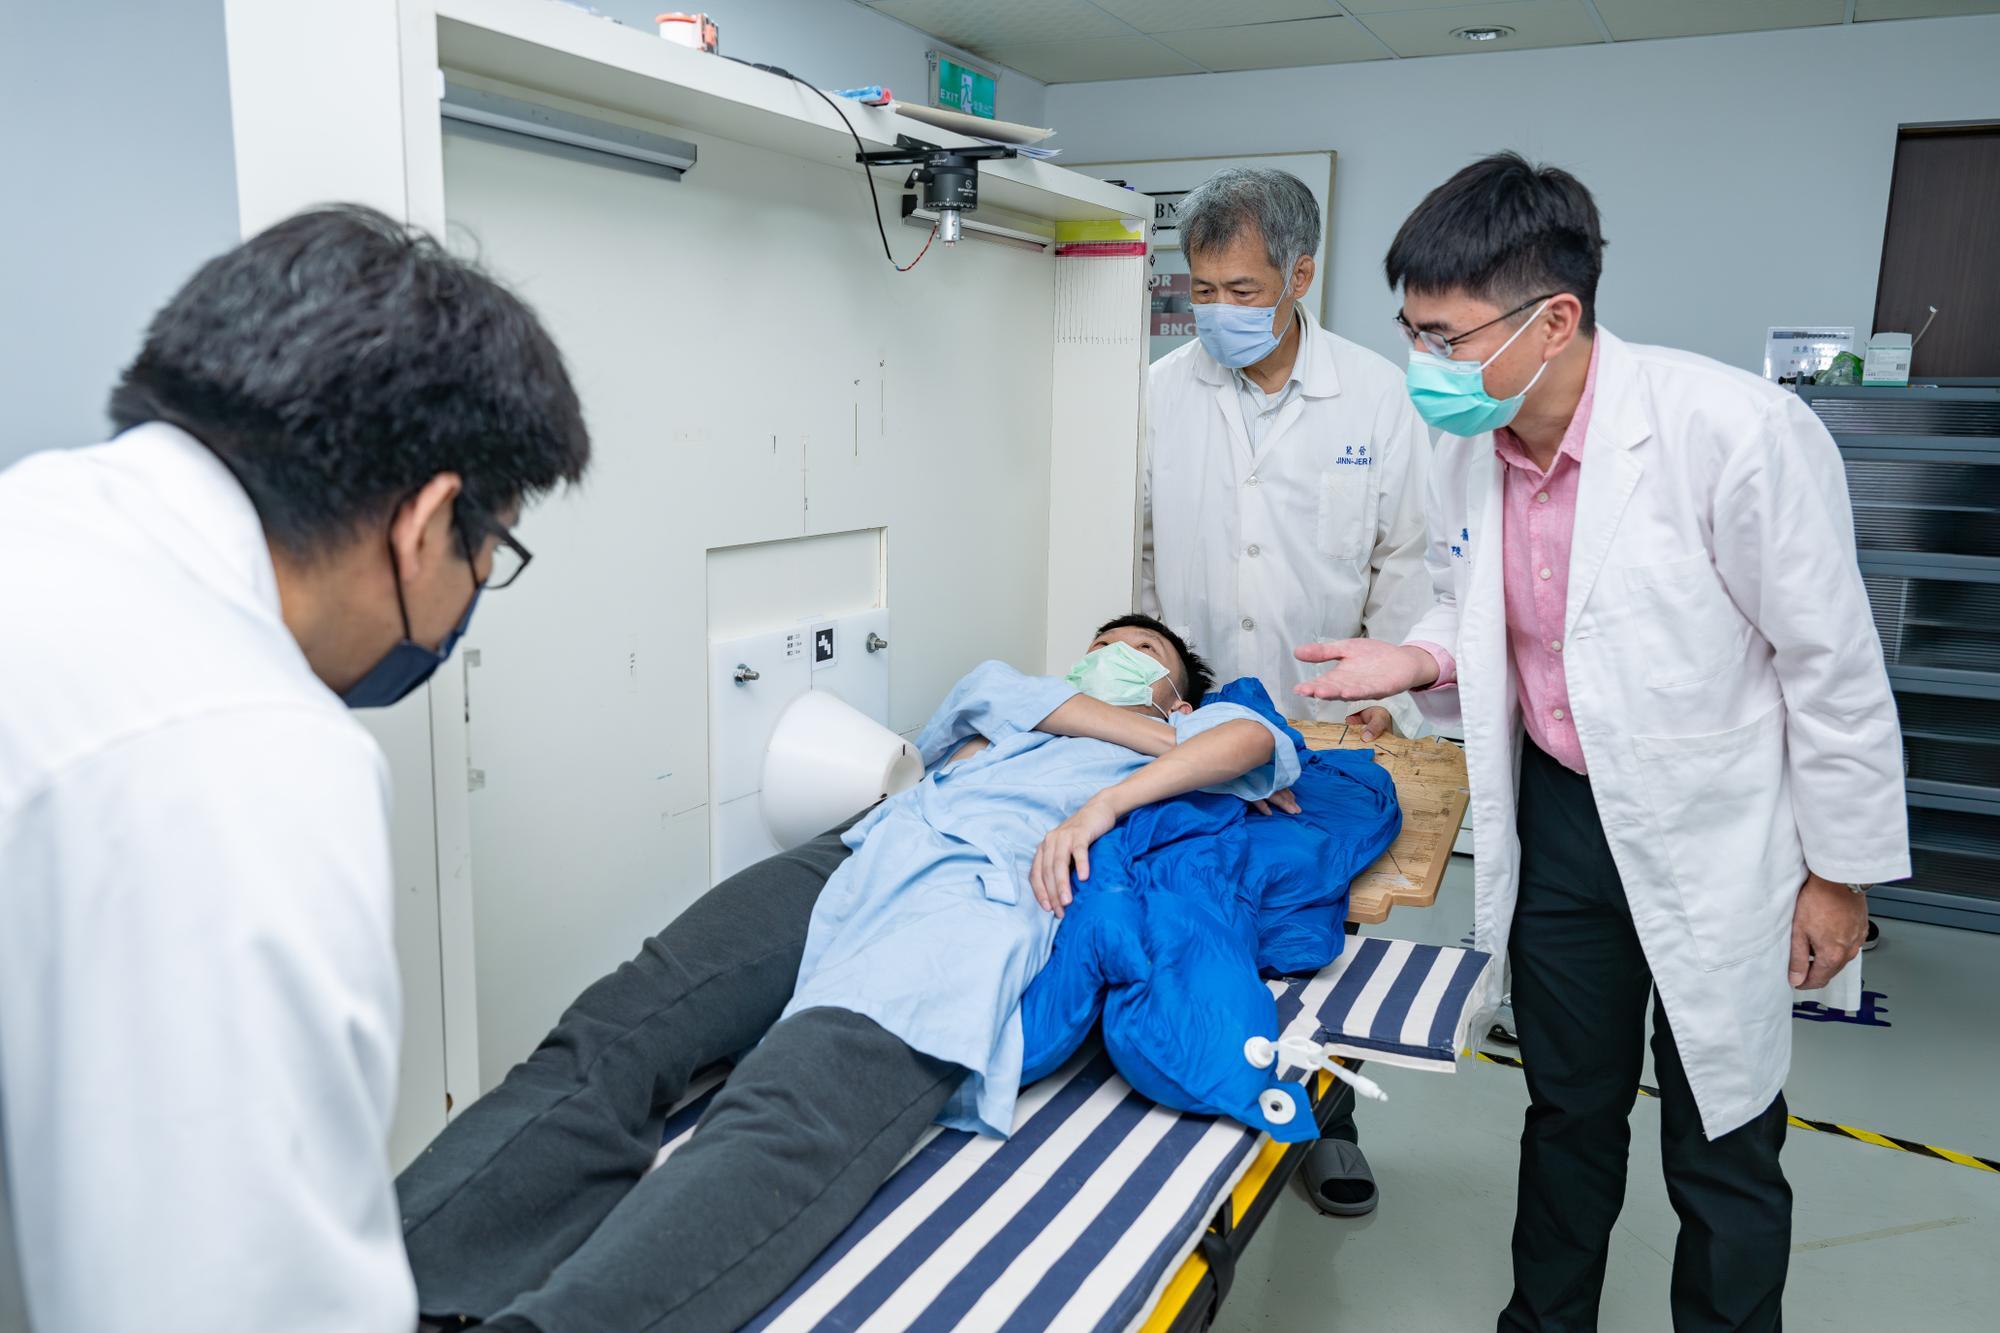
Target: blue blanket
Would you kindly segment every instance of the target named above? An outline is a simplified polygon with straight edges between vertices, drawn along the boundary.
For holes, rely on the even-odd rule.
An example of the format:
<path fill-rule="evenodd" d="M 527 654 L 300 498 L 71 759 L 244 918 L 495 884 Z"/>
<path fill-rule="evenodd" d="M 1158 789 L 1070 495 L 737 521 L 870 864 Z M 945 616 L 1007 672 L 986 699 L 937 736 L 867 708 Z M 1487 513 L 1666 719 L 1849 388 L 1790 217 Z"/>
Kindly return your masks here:
<path fill-rule="evenodd" d="M 1246 677 L 1207 697 L 1252 709 L 1284 730 L 1298 751 L 1302 771 L 1294 789 L 1302 814 L 1259 816 L 1236 798 L 1196 793 L 1135 811 L 1091 848 L 1092 879 L 1080 883 L 1047 962 L 1022 999 L 1025 1084 L 1057 1069 L 1102 1021 L 1104 1044 L 1123 1078 L 1156 1102 L 1184 1111 L 1225 1115 L 1289 1143 L 1317 1135 L 1302 1089 L 1245 1058 L 1247 1039 L 1278 1036 L 1275 1002 L 1262 976 L 1317 971 L 1341 953 L 1349 883 L 1393 842 L 1402 824 L 1392 780 L 1367 751 L 1310 751 L 1277 712 L 1259 681 Z M 1258 1100 L 1270 1088 L 1292 1101 L 1292 1114 L 1273 1120 Z"/>

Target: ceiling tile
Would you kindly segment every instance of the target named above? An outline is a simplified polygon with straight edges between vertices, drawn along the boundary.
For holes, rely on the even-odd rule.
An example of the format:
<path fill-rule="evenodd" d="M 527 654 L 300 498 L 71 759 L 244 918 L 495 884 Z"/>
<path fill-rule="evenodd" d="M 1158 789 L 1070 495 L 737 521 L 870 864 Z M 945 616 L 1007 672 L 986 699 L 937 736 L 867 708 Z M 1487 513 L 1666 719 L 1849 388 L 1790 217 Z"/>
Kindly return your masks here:
<path fill-rule="evenodd" d="M 1115 38 L 1089 38 L 1071 41 L 998 46 L 976 51 L 980 55 L 1049 84 L 1198 73 L 1202 67 L 1148 37 L 1134 34 Z"/>
<path fill-rule="evenodd" d="M 1581 0 L 1500 0 L 1494 3 L 1368 15 L 1360 20 L 1402 57 L 1452 55 L 1602 42 L 1602 35 Z M 1498 40 L 1476 43 L 1454 36 L 1455 29 L 1488 25 L 1511 27 L 1515 32 Z"/>
<path fill-rule="evenodd" d="M 1099 8 L 1144 32 L 1155 33 L 1192 29 L 1244 26 L 1310 18 L 1323 18 L 1340 13 L 1341 5 L 1334 0 L 1091 0 Z"/>
<path fill-rule="evenodd" d="M 1212 71 L 1251 70 L 1338 63 L 1389 58 L 1382 45 L 1350 18 L 1319 18 L 1313 19 L 1161 33 L 1159 39 Z"/>
<path fill-rule="evenodd" d="M 1086 0 L 1006 0 L 1003 4 L 983 0 L 881 0 L 872 8 L 973 53 L 997 59 L 988 48 L 1003 45 L 1047 44 L 1092 37 L 1130 36 L 1130 28 Z"/>
<path fill-rule="evenodd" d="M 1478 4 L 1491 3 L 1505 3 L 1509 0 L 1353 0 L 1343 3 L 1341 7 L 1351 14 L 1366 16 L 1381 13 L 1395 13 L 1431 9 L 1468 8 Z"/>
<path fill-rule="evenodd" d="M 1595 0 L 1596 7 L 1617 41 L 1840 24 L 1845 18 L 1846 0 L 1677 0 L 1669 5 L 1656 0 Z"/>
<path fill-rule="evenodd" d="M 2000 0 L 1857 0 L 1855 20 L 1860 21 L 2000 13 Z"/>

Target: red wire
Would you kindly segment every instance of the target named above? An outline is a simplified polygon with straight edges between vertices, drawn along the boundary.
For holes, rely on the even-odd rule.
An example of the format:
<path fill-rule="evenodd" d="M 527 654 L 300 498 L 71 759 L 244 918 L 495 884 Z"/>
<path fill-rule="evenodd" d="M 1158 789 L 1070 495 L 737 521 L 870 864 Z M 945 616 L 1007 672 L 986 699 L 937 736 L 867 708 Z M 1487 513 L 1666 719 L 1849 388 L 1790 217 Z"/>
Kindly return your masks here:
<path fill-rule="evenodd" d="M 894 265 L 897 272 L 908 272 L 918 264 L 927 252 L 935 238 L 940 227 L 935 222 L 924 245 L 917 255 L 906 265 Z"/>

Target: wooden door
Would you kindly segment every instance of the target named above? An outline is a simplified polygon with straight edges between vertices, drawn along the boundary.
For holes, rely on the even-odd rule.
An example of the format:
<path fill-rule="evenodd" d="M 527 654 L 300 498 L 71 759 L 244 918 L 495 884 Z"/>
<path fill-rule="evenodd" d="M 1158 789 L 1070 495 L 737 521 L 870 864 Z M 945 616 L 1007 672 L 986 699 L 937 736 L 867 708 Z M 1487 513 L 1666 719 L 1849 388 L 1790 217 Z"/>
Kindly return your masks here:
<path fill-rule="evenodd" d="M 1934 304 L 1939 314 L 1913 355 L 1912 380 L 2000 375 L 2000 125 L 1940 128 L 1906 128 L 1899 134 L 1874 316 L 1874 330 L 1918 333 Z"/>

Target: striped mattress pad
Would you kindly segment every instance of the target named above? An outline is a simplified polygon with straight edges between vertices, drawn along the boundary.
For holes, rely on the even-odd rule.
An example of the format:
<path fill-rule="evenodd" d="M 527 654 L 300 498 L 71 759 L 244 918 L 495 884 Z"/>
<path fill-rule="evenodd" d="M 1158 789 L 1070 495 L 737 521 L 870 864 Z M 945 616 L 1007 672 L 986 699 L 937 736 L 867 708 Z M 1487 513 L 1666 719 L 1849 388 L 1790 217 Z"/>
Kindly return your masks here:
<path fill-rule="evenodd" d="M 1179 1113 L 1154 1104 L 1127 1086 L 1094 1043 L 1054 1074 L 1021 1093 L 1013 1135 L 1006 1141 L 933 1127 L 852 1224 L 789 1289 L 746 1328 L 783 1333 L 807 1330 L 986 1330 L 995 1333 L 1132 1329 L 1141 1326 L 1257 1153 L 1265 1137 L 1230 1120 Z M 1348 1054 L 1443 1070 L 1452 1068 L 1476 982 L 1489 961 L 1483 953 L 1371 937 L 1349 941 L 1353 947 L 1320 974 L 1271 981 L 1283 1036 L 1314 1037 Z M 688 1139 L 722 1079 L 715 1077 L 668 1117 L 662 1137 L 662 1161 Z"/>

